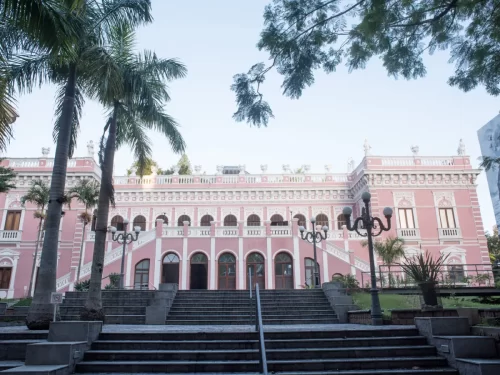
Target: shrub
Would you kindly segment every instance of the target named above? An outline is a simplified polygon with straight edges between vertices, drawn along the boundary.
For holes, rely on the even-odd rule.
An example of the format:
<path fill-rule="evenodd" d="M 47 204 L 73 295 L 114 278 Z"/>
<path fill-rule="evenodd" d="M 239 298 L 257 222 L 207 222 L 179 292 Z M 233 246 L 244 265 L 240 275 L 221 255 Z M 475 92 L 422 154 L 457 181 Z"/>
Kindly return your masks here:
<path fill-rule="evenodd" d="M 356 277 L 350 274 L 344 275 L 343 275 L 336 274 L 332 276 L 332 281 L 338 282 L 342 283 L 345 288 L 348 289 L 359 289 L 359 282 L 356 278 Z"/>
<path fill-rule="evenodd" d="M 21 299 L 12 306 L 13 307 L 18 307 L 31 306 L 32 298 L 23 298 L 25 299 Z"/>
<path fill-rule="evenodd" d="M 75 291 L 88 291 L 89 289 L 90 284 L 90 280 L 86 280 L 84 281 L 83 281 L 76 283 L 74 287 Z"/>

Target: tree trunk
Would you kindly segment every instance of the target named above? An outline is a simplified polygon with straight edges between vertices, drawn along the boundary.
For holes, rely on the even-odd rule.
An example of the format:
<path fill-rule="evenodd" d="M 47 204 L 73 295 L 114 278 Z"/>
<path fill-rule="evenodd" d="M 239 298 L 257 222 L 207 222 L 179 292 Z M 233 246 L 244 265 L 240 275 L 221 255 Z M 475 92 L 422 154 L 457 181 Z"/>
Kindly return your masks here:
<path fill-rule="evenodd" d="M 28 293 L 28 297 L 32 297 L 33 287 L 33 283 L 36 266 L 37 259 L 41 233 L 42 226 L 43 220 L 43 216 L 40 220 L 38 230 L 37 239 L 35 248 L 35 252 L 33 261 L 31 275 Z M 42 212 L 43 214 L 43 209 Z"/>
<path fill-rule="evenodd" d="M 76 81 L 77 77 L 76 67 L 73 63 L 69 69 L 68 77 L 65 89 L 65 97 L 61 116 L 62 122 L 58 137 L 51 180 L 50 195 L 46 217 L 46 226 L 40 264 L 38 282 L 26 321 L 28 328 L 33 329 L 47 330 L 53 318 L 53 307 L 50 303 L 51 293 L 56 291 L 56 285 L 58 250 L 59 229 L 62 209 L 66 178 L 66 174 L 74 110 Z"/>
<path fill-rule="evenodd" d="M 112 183 L 114 157 L 116 145 L 117 117 L 117 107 L 115 106 L 111 123 L 110 124 L 108 136 L 105 148 L 100 189 L 97 212 L 93 258 L 90 282 L 86 303 L 80 314 L 81 320 L 90 321 L 98 320 L 103 322 L 105 317 L 102 305 L 101 292 L 102 276 L 104 264 L 105 250 L 110 199 L 110 192 L 109 187 Z"/>
<path fill-rule="evenodd" d="M 87 223 L 84 221 L 82 237 L 81 244 L 79 259 L 76 282 L 79 282 L 80 278 L 81 268 L 82 262 L 83 250 L 85 242 L 85 235 Z"/>

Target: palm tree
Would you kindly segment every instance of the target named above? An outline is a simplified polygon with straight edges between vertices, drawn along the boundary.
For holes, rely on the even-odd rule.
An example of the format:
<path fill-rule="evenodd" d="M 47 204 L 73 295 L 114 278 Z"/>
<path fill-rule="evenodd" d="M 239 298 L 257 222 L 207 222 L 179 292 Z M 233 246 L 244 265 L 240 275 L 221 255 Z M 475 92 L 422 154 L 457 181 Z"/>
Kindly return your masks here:
<path fill-rule="evenodd" d="M 89 213 L 89 210 L 97 205 L 100 186 L 97 181 L 84 179 L 79 181 L 77 185 L 70 189 L 69 188 L 68 194 L 72 199 L 76 199 L 85 206 L 85 211 L 80 214 L 79 217 L 83 224 L 83 231 L 77 273 L 76 282 L 80 281 L 80 273 L 81 269 L 86 227 L 92 219 L 92 217 Z"/>
<path fill-rule="evenodd" d="M 104 320 L 101 297 L 102 265 L 104 261 L 105 244 L 110 203 L 114 205 L 114 192 L 112 181 L 115 149 L 126 143 L 132 147 L 140 170 L 144 170 L 151 155 L 150 141 L 145 131 L 149 129 L 155 129 L 165 135 L 169 140 L 174 152 L 181 153 L 185 148 L 184 140 L 178 131 L 176 122 L 163 111 L 164 103 L 170 99 L 163 80 L 185 77 L 186 68 L 176 60 L 160 59 L 152 52 L 147 51 L 137 55 L 133 55 L 134 34 L 130 27 L 123 26 L 114 28 L 110 54 L 121 69 L 120 84 L 121 90 L 115 90 L 114 86 L 104 84 L 101 80 L 96 80 L 93 87 L 95 95 L 109 111 L 109 115 L 100 144 L 99 156 L 102 172 L 96 226 L 96 234 L 90 283 L 86 302 L 81 314 L 81 320 Z M 106 142 L 103 138 L 107 131 Z"/>
<path fill-rule="evenodd" d="M 68 157 L 72 155 L 76 142 L 81 112 L 84 101 L 83 96 L 88 82 L 92 79 L 99 79 L 112 86 L 117 80 L 118 67 L 112 63 L 104 46 L 107 42 L 110 30 L 117 24 L 128 24 L 132 27 L 151 21 L 150 0 L 77 0 L 78 10 L 74 9 L 75 3 L 68 0 L 59 0 L 64 19 L 70 24 L 74 22 L 78 25 L 76 38 L 68 40 L 64 39 L 59 41 L 69 48 L 58 48 L 59 53 L 32 53 L 14 57 L 7 70 L 9 82 L 14 82 L 19 92 L 29 92 L 35 84 L 50 82 L 57 84 L 59 88 L 56 109 L 56 120 L 54 132 L 54 138 L 57 144 L 51 181 L 50 196 L 47 212 L 45 237 L 40 266 L 40 282 L 35 294 L 26 322 L 29 329 L 47 329 L 52 318 L 52 307 L 50 303 L 50 294 L 56 290 L 56 274 L 58 235 L 64 192 Z M 48 3 L 55 1 L 47 0 Z"/>
<path fill-rule="evenodd" d="M 382 260 L 383 264 L 387 266 L 388 268 L 389 286 L 392 286 L 392 282 L 391 265 L 395 263 L 397 260 L 405 255 L 404 246 L 404 239 L 397 237 L 388 237 L 382 241 L 375 241 L 373 245 L 375 251 Z M 368 245 L 367 241 L 363 241 L 361 245 L 365 247 Z"/>
<path fill-rule="evenodd" d="M 8 167 L 0 166 L 0 193 L 7 193 L 10 189 L 14 189 L 16 187 L 14 183 L 14 180 L 16 176 L 17 175 L 13 169 Z M 0 159 L 0 163 L 2 160 L 4 159 Z"/>
<path fill-rule="evenodd" d="M 498 198 L 500 198 L 500 156 L 499 158 L 491 157 L 484 157 L 483 156 L 481 164 L 480 162 L 480 167 L 483 168 L 487 171 L 497 168 L 498 169 L 497 176 L 497 182 Z"/>
<path fill-rule="evenodd" d="M 27 201 L 28 202 L 36 206 L 37 210 L 33 215 L 35 219 L 39 219 L 37 238 L 35 248 L 35 253 L 33 261 L 28 293 L 28 297 L 32 297 L 33 287 L 33 282 L 38 254 L 39 244 L 41 240 L 42 229 L 43 227 L 43 222 L 45 218 L 45 211 L 49 201 L 50 193 L 48 184 L 38 178 L 37 180 L 33 180 L 29 189 L 25 195 L 21 197 L 21 203 L 24 207 Z"/>

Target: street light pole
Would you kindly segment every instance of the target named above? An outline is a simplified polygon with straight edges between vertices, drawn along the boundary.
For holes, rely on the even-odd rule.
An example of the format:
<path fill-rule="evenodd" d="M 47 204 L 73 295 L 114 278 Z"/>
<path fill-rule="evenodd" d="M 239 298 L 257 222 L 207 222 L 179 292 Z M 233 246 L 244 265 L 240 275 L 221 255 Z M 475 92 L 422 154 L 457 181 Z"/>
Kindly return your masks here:
<path fill-rule="evenodd" d="M 384 231 L 389 231 L 391 228 L 391 219 L 393 212 L 392 208 L 388 207 L 384 208 L 383 213 L 387 221 L 387 226 L 384 225 L 380 218 L 370 216 L 370 205 L 371 193 L 365 192 L 362 195 L 362 199 L 364 203 L 361 216 L 355 219 L 354 223 L 351 225 L 350 217 L 352 213 L 352 207 L 346 207 L 343 209 L 343 213 L 346 219 L 346 226 L 349 231 L 356 231 L 360 236 L 367 237 L 369 253 L 371 284 L 370 295 L 371 293 L 371 309 L 372 325 L 383 325 L 383 319 L 378 292 L 376 278 L 374 253 L 373 244 L 373 237 L 380 235 Z M 359 229 L 366 229 L 366 233 L 359 232 Z"/>
<path fill-rule="evenodd" d="M 119 289 L 124 289 L 124 265 L 126 248 L 127 244 L 137 241 L 142 227 L 137 226 L 133 228 L 136 235 L 134 239 L 133 233 L 127 231 L 127 226 L 129 223 L 128 219 L 123 219 L 123 229 L 124 227 L 123 233 L 117 233 L 117 227 L 109 227 L 109 230 L 112 234 L 112 239 L 118 243 L 123 244 L 123 245 L 120 274 Z"/>
<path fill-rule="evenodd" d="M 317 232 L 315 227 L 316 219 L 312 217 L 310 220 L 312 224 L 312 232 L 305 232 L 304 226 L 300 226 L 299 229 L 302 239 L 307 241 L 313 244 L 314 263 L 313 286 L 315 288 L 321 288 L 320 282 L 318 266 L 317 259 L 317 249 L 316 244 L 321 242 L 322 240 L 326 240 L 327 236 L 328 227 L 323 225 L 322 229 L 324 232 L 324 236 L 321 232 Z"/>

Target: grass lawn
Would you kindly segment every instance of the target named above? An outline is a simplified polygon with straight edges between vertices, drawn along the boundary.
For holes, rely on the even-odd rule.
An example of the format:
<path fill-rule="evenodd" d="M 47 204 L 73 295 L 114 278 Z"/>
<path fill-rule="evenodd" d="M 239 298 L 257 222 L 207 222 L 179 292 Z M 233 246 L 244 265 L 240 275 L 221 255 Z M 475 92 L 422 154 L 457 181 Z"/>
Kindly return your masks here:
<path fill-rule="evenodd" d="M 390 309 L 403 309 L 420 308 L 420 300 L 418 295 L 400 295 L 379 293 L 379 295 L 381 306 L 385 313 L 388 314 Z M 489 308 L 500 308 L 500 304 L 486 304 L 472 301 L 473 299 L 477 299 L 477 297 L 443 297 L 441 298 L 444 308 L 466 307 Z M 354 303 L 362 309 L 370 309 L 371 303 L 371 297 L 369 293 L 360 292 L 353 294 Z"/>

